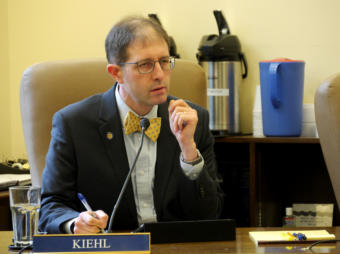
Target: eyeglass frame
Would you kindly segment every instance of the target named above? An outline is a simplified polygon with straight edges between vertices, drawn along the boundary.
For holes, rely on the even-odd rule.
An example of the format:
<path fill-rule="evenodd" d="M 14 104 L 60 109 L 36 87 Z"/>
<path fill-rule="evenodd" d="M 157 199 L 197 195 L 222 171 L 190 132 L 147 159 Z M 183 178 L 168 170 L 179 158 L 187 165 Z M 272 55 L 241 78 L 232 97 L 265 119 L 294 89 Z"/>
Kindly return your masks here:
<path fill-rule="evenodd" d="M 119 65 L 131 64 L 135 64 L 137 65 L 137 69 L 140 74 L 146 74 L 150 73 L 154 71 L 154 68 L 157 61 L 159 63 L 162 70 L 164 71 L 168 70 L 172 70 L 174 68 L 175 64 L 175 57 L 171 56 L 165 56 L 167 57 L 163 57 L 157 60 L 146 59 L 135 62 L 127 62 L 119 63 Z M 142 72 L 140 69 L 140 64 L 144 62 L 147 63 L 151 63 L 153 64 L 151 70 L 147 72 Z M 169 64 L 170 64 L 170 68 L 164 70 L 160 61 L 163 59 L 164 61 L 164 58 L 168 58 Z"/>

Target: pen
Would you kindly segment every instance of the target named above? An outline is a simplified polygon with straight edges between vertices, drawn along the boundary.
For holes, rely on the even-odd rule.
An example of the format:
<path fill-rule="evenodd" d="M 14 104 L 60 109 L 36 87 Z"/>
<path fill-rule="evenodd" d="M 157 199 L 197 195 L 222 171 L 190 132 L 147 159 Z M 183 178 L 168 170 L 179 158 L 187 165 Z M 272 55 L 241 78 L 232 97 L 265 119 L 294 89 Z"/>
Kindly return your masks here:
<path fill-rule="evenodd" d="M 299 233 L 294 233 L 296 232 L 292 233 L 288 232 L 287 233 L 289 237 L 289 240 L 297 240 L 302 241 L 307 240 L 307 238 L 305 234 Z"/>
<path fill-rule="evenodd" d="M 296 239 L 294 235 L 289 232 L 287 232 L 289 242 L 290 241 L 291 241 Z"/>
<path fill-rule="evenodd" d="M 86 209 L 87 211 L 91 212 L 91 214 L 94 218 L 98 219 L 98 218 L 93 211 L 90 206 L 87 202 L 84 196 L 80 193 L 78 193 L 78 197 Z M 101 227 L 100 229 L 101 233 L 104 233 L 104 231 Z"/>
<path fill-rule="evenodd" d="M 298 240 L 302 241 L 303 240 L 307 240 L 307 236 L 306 238 L 305 234 L 299 233 L 293 233 L 293 234 Z"/>

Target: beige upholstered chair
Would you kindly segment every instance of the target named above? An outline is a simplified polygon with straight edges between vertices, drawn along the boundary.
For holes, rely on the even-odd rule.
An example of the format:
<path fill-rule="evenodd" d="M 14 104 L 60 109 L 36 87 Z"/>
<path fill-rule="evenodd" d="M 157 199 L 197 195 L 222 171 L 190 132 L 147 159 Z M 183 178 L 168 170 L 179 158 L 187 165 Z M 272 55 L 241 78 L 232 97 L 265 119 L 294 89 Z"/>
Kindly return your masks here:
<path fill-rule="evenodd" d="M 41 176 L 45 163 L 45 157 L 49 147 L 52 117 L 55 112 L 67 105 L 94 94 L 106 91 L 115 83 L 106 71 L 106 60 L 102 59 L 87 59 L 85 60 L 73 60 L 49 62 L 40 63 L 32 66 L 25 70 L 22 78 L 20 92 L 21 113 L 26 149 L 31 169 L 32 185 L 41 186 Z M 199 65 L 193 62 L 178 59 L 172 72 L 170 94 L 182 98 L 189 100 L 205 107 L 206 103 L 206 94 L 205 90 L 206 84 L 204 71 Z"/>
<path fill-rule="evenodd" d="M 317 90 L 315 96 L 315 112 L 317 128 L 324 157 L 337 201 L 338 207 L 340 209 L 340 73 L 333 76 L 321 84 Z"/>

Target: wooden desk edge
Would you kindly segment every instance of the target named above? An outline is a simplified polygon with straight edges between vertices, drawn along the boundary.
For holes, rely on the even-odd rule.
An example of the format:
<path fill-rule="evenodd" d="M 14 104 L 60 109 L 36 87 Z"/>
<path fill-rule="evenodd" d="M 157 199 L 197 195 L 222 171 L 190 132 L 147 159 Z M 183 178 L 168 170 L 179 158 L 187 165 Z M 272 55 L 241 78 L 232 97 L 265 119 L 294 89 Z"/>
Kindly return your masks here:
<path fill-rule="evenodd" d="M 255 137 L 251 135 L 246 135 L 248 136 L 236 136 L 216 137 L 214 142 L 219 143 L 292 143 L 311 144 L 319 144 L 319 138 L 313 137 Z"/>

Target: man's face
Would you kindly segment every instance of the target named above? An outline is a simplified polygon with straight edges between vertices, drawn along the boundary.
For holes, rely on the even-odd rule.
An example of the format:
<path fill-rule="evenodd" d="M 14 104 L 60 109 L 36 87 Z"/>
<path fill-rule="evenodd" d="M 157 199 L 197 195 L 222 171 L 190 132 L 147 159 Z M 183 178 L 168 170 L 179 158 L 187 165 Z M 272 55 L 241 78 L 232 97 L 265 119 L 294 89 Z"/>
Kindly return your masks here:
<path fill-rule="evenodd" d="M 123 81 L 120 87 L 120 93 L 126 104 L 130 107 L 137 113 L 143 115 L 149 112 L 154 105 L 165 103 L 168 93 L 170 78 L 170 70 L 163 70 L 157 61 L 152 72 L 145 74 L 139 73 L 138 69 L 136 64 L 126 64 L 122 66 L 122 75 L 121 77 Z M 168 46 L 163 39 L 159 38 L 160 39 L 149 40 L 145 42 L 137 41 L 131 44 L 127 49 L 127 54 L 128 58 L 126 62 L 139 62 L 143 60 L 151 60 L 156 61 L 164 57 L 169 57 L 169 51 Z"/>

